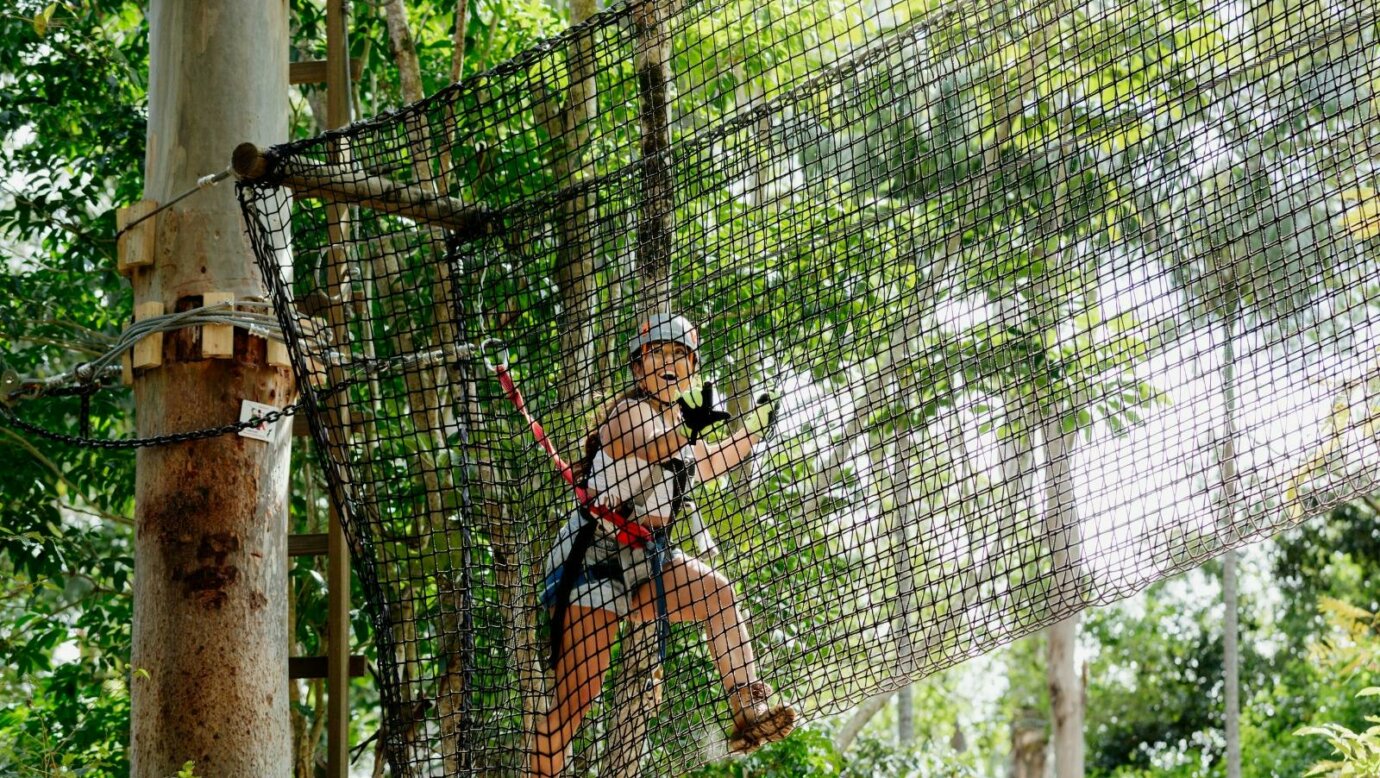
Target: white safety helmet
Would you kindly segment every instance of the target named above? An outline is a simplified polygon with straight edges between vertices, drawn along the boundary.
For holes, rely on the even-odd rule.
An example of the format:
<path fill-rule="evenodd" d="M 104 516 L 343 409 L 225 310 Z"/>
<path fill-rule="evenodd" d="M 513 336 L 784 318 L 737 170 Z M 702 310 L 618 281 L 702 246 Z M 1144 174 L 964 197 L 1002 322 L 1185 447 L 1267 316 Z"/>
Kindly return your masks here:
<path fill-rule="evenodd" d="M 690 350 L 692 357 L 698 359 L 699 336 L 697 328 L 684 316 L 667 314 L 658 314 L 653 316 L 639 327 L 637 333 L 629 343 L 629 358 L 634 361 L 640 358 L 646 346 L 659 342 L 671 342 L 681 344 Z"/>

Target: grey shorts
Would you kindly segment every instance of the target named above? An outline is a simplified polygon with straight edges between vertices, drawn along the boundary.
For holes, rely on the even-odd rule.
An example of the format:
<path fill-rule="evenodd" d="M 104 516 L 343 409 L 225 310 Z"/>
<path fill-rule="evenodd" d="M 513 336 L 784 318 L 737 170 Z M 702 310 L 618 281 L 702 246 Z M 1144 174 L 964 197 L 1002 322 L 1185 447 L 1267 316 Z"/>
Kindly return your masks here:
<path fill-rule="evenodd" d="M 601 521 L 591 545 L 584 556 L 584 564 L 570 595 L 568 605 L 607 610 L 622 618 L 630 614 L 632 598 L 640 587 L 651 580 L 651 563 L 646 553 L 619 543 L 611 526 Z M 547 555 L 544 567 L 545 582 L 542 601 L 546 608 L 554 608 L 556 591 L 573 546 L 576 535 L 585 520 L 583 514 L 576 509 L 562 527 L 552 548 Z M 671 548 L 668 555 L 668 562 L 684 558 L 678 549 Z"/>

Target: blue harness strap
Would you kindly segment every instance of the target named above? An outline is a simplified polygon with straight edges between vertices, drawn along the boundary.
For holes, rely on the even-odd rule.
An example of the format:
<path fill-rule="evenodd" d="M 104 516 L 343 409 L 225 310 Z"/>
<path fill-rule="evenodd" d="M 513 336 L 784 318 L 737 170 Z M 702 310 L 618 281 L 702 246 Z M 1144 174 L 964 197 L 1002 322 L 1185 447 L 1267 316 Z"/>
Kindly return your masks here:
<path fill-rule="evenodd" d="M 659 662 L 664 665 L 670 633 L 670 624 L 663 572 L 669 552 L 669 523 L 654 529 L 652 540 L 647 549 L 656 598 L 656 612 Z M 673 521 L 679 514 L 689 485 L 691 472 L 689 464 L 681 459 L 671 459 L 664 465 L 674 476 L 670 517 Z"/>
<path fill-rule="evenodd" d="M 655 599 L 659 663 L 664 664 L 666 658 L 670 627 L 669 614 L 664 581 L 662 575 L 669 547 L 669 537 L 664 527 L 653 530 L 653 541 L 646 551 L 649 558 L 651 574 L 655 589 Z"/>

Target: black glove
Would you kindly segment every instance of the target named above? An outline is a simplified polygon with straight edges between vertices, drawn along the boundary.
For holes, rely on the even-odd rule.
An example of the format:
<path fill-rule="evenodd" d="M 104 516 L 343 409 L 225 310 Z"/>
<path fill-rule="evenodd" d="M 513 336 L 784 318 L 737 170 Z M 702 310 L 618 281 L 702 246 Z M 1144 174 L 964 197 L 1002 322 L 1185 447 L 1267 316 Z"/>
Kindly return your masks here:
<path fill-rule="evenodd" d="M 712 381 L 701 384 L 695 384 L 688 390 L 679 395 L 677 402 L 682 412 L 682 423 L 685 434 L 691 444 L 696 442 L 705 429 L 729 419 L 730 413 L 714 409 L 714 386 Z"/>

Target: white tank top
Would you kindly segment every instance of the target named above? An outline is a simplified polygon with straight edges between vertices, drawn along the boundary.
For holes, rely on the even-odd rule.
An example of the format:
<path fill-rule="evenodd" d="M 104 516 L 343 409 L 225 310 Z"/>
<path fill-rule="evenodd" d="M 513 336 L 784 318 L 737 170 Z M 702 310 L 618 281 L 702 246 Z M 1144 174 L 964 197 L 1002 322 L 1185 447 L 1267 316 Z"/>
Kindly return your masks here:
<path fill-rule="evenodd" d="M 647 516 L 671 519 L 672 505 L 675 493 L 673 472 L 669 469 L 636 457 L 613 459 L 600 449 L 596 454 L 592 463 L 588 486 L 595 494 L 596 502 L 613 510 L 629 501 L 637 507 L 632 518 Z M 687 446 L 678 454 L 691 468 L 691 478 L 685 489 L 693 483 L 694 466 L 693 447 Z"/>

